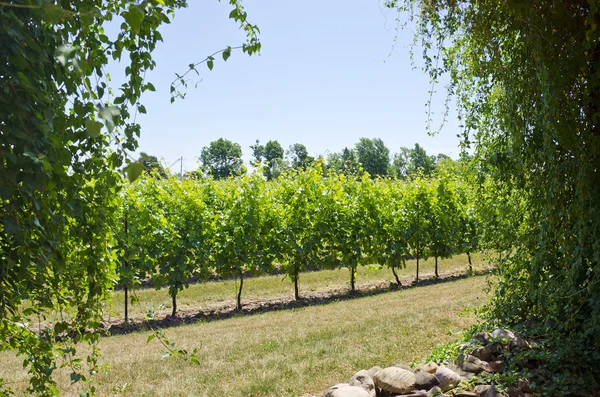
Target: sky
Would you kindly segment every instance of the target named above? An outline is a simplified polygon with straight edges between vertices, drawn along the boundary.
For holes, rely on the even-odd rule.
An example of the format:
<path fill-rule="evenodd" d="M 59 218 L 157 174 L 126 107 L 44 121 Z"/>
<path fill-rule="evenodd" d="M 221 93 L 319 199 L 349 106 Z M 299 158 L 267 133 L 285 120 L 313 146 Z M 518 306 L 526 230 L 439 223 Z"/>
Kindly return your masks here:
<path fill-rule="evenodd" d="M 202 148 L 218 138 L 226 138 L 241 145 L 246 163 L 251 160 L 251 146 L 258 138 L 262 144 L 275 139 L 286 149 L 293 143 L 303 143 L 312 156 L 325 155 L 351 147 L 362 137 L 383 139 L 393 155 L 403 146 L 412 148 L 417 142 L 431 154 L 445 153 L 455 158 L 459 155 L 458 123 L 454 109 L 441 132 L 433 137 L 427 134 L 427 102 L 431 85 L 428 77 L 421 69 L 420 49 L 416 51 L 415 65 L 410 61 L 410 46 L 414 33 L 408 29 L 399 30 L 395 12 L 383 8 L 378 0 L 306 0 L 302 2 L 245 0 L 244 5 L 250 22 L 260 27 L 261 55 L 248 56 L 236 50 L 226 62 L 217 56 L 212 72 L 204 65 L 199 66 L 200 76 L 194 75 L 185 99 L 170 104 L 169 87 L 176 74 L 185 72 L 189 65 L 220 49 L 241 44 L 246 36 L 228 16 L 231 8 L 228 2 L 189 0 L 189 7 L 178 12 L 170 25 L 164 25 L 161 31 L 164 39 L 153 54 L 158 67 L 145 76 L 157 89 L 141 98 L 148 114 L 136 116 L 142 128 L 139 151 L 154 155 L 178 172 L 180 164 L 175 162 L 183 156 L 183 172 L 196 169 Z M 433 97 L 434 128 L 438 127 L 444 107 L 445 96 L 444 87 L 439 85 Z"/>

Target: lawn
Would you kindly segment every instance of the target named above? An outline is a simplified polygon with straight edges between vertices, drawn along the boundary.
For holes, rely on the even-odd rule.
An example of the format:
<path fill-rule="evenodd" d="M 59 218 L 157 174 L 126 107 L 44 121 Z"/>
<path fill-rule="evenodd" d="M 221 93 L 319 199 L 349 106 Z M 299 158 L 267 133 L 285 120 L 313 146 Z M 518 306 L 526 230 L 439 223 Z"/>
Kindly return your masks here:
<path fill-rule="evenodd" d="M 111 368 L 95 377 L 99 396 L 284 396 L 321 395 L 326 388 L 336 383 L 348 381 L 355 371 L 377 365 L 382 367 L 396 363 L 409 363 L 428 354 L 437 344 L 453 340 L 474 321 L 466 309 L 478 307 L 487 301 L 485 275 L 460 280 L 309 307 L 260 314 L 171 328 L 166 331 L 168 337 L 181 348 L 199 348 L 200 367 L 176 358 L 160 359 L 164 349 L 157 340 L 147 343 L 149 331 L 103 338 L 100 344 L 104 362 Z M 0 357 L 0 376 L 16 387 L 24 387 L 20 359 L 4 352 Z M 64 372 L 58 378 L 65 395 L 77 395 L 76 387 L 68 385 L 68 373 Z"/>
<path fill-rule="evenodd" d="M 220 302 L 234 302 L 238 284 L 236 280 L 220 281 L 194 284 L 177 295 L 177 308 L 181 310 L 202 308 L 208 305 Z M 252 278 L 245 280 L 243 289 L 242 302 L 248 300 L 288 296 L 293 296 L 293 283 L 283 275 Z M 301 273 L 299 283 L 300 293 L 349 286 L 350 275 L 347 268 L 340 269 Z M 135 294 L 139 300 L 138 304 L 130 305 L 129 310 L 130 316 L 147 313 L 148 309 L 169 311 L 172 307 L 171 299 L 166 289 L 157 290 L 149 288 L 138 290 Z M 363 284 L 384 281 L 394 281 L 395 279 L 390 268 L 370 265 L 368 266 L 359 266 L 357 270 L 357 283 L 359 287 Z M 439 272 L 464 272 L 467 268 L 467 256 L 463 254 L 447 259 L 439 260 Z M 124 312 L 123 295 L 122 290 L 114 293 L 113 306 L 106 309 L 110 318 L 122 317 Z M 420 276 L 434 275 L 434 258 L 420 261 Z M 409 260 L 404 269 L 396 269 L 400 278 L 415 276 L 416 260 Z M 488 262 L 482 254 L 475 254 L 473 258 L 474 270 L 480 269 L 487 266 Z"/>

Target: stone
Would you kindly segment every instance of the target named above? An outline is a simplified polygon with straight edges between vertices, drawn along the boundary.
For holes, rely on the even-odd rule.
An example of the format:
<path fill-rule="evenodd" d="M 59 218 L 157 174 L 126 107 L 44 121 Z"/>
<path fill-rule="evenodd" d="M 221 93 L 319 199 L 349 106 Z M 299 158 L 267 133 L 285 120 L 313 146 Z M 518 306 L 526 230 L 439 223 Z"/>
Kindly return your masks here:
<path fill-rule="evenodd" d="M 436 370 L 437 370 L 438 366 L 435 362 L 431 362 L 427 363 L 424 363 L 420 364 L 416 367 L 415 372 L 426 372 L 431 374 L 435 374 Z"/>
<path fill-rule="evenodd" d="M 416 373 L 415 372 L 416 388 L 418 390 L 429 390 L 435 386 L 439 385 L 439 381 L 436 376 L 428 372 L 420 371 Z"/>
<path fill-rule="evenodd" d="M 456 393 L 452 396 L 457 397 L 478 397 L 476 393 L 467 391 L 462 391 L 457 393 Z"/>
<path fill-rule="evenodd" d="M 435 397 L 442 396 L 442 391 L 440 387 L 436 386 L 432 388 L 427 392 L 427 397 Z"/>
<path fill-rule="evenodd" d="M 402 394 L 407 393 L 415 389 L 416 383 L 415 373 L 396 367 L 389 367 L 379 371 L 374 375 L 373 380 L 376 386 L 379 388 L 389 392 Z"/>
<path fill-rule="evenodd" d="M 390 397 L 428 397 L 427 392 L 420 390 L 416 390 L 406 394 L 394 394 Z"/>
<path fill-rule="evenodd" d="M 458 374 L 461 378 L 462 380 L 466 380 L 471 378 L 476 375 L 475 374 L 470 372 L 467 372 L 456 366 L 452 364 L 449 364 L 445 366 L 451 370 Z"/>
<path fill-rule="evenodd" d="M 395 367 L 403 369 L 408 371 L 412 372 L 414 371 L 410 368 L 411 367 L 403 364 L 396 364 L 391 367 Z"/>
<path fill-rule="evenodd" d="M 479 385 L 475 386 L 474 391 L 477 395 L 479 397 L 503 397 L 501 393 L 499 393 L 493 385 Z"/>
<path fill-rule="evenodd" d="M 376 373 L 383 369 L 382 368 L 377 366 L 375 366 L 367 370 L 369 376 L 372 378 L 374 377 L 375 373 Z"/>
<path fill-rule="evenodd" d="M 510 345 L 509 345 L 511 350 L 518 350 L 516 349 L 526 350 L 531 349 L 531 347 L 529 343 L 524 339 L 519 337 L 516 337 L 510 341 Z"/>
<path fill-rule="evenodd" d="M 483 367 L 484 371 L 491 373 L 503 373 L 504 371 L 504 362 L 500 360 L 501 361 L 496 361 L 488 363 L 484 363 Z"/>
<path fill-rule="evenodd" d="M 362 370 L 356 373 L 351 379 L 349 383 L 350 386 L 356 386 L 361 387 L 368 392 L 370 397 L 375 397 L 376 395 L 375 385 L 374 382 L 370 376 L 368 371 Z"/>
<path fill-rule="evenodd" d="M 355 386 L 351 386 L 347 384 L 339 384 L 332 387 L 325 392 L 324 397 L 370 397 L 369 393 L 361 387 Z"/>
<path fill-rule="evenodd" d="M 486 345 L 492 342 L 492 336 L 489 332 L 485 332 L 481 331 L 483 332 L 479 332 L 473 337 L 477 340 L 483 344 Z"/>
<path fill-rule="evenodd" d="M 461 352 L 470 351 L 479 345 L 479 343 L 477 340 L 473 339 L 472 339 L 460 345 L 458 349 L 460 353 Z"/>
<path fill-rule="evenodd" d="M 492 361 L 493 357 L 492 350 L 487 347 L 483 346 L 479 346 L 472 351 L 471 354 L 472 355 L 478 358 L 483 361 L 487 362 Z"/>
<path fill-rule="evenodd" d="M 517 388 L 512 387 L 512 388 L 509 389 L 507 393 L 508 397 L 525 397 L 525 393 Z"/>
<path fill-rule="evenodd" d="M 464 371 L 477 374 L 484 371 L 484 362 L 478 358 L 472 355 L 459 354 L 457 359 L 459 368 Z"/>
<path fill-rule="evenodd" d="M 462 380 L 459 374 L 444 366 L 439 366 L 436 371 L 435 375 L 439 382 L 439 386 L 443 392 L 450 390 L 457 386 Z"/>
<path fill-rule="evenodd" d="M 508 339 L 513 340 L 515 337 L 514 333 L 508 330 L 500 328 L 498 328 L 491 333 L 491 336 L 496 339 Z"/>

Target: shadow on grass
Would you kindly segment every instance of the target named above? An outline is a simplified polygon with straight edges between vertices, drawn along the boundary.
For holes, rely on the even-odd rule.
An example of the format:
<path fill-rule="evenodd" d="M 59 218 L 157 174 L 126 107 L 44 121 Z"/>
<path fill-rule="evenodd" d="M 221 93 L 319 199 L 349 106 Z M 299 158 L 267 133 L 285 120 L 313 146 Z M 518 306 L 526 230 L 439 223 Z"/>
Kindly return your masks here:
<path fill-rule="evenodd" d="M 442 273 L 440 277 L 430 276 L 423 277 L 418 280 L 404 277 L 400 286 L 394 282 L 388 281 L 358 285 L 357 290 L 353 291 L 346 287 L 302 293 L 301 299 L 295 301 L 292 296 L 266 299 L 262 300 L 249 300 L 243 303 L 241 310 L 237 309 L 235 303 L 223 303 L 200 309 L 187 309 L 179 311 L 176 316 L 167 315 L 163 317 L 148 320 L 139 318 L 131 319 L 127 324 L 121 319 L 105 323 L 102 332 L 105 336 L 126 334 L 141 331 L 161 328 L 162 329 L 200 322 L 206 322 L 269 312 L 320 305 L 382 294 L 389 292 L 459 280 L 471 276 L 466 272 L 458 273 Z M 473 276 L 486 274 L 490 273 L 491 268 L 473 271 Z"/>

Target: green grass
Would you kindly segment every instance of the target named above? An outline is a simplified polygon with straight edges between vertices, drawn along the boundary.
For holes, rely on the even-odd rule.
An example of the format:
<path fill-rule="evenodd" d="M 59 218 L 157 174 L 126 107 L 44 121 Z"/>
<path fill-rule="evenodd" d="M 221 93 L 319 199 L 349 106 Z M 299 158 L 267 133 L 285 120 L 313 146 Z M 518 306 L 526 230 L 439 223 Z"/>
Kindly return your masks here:
<path fill-rule="evenodd" d="M 340 301 L 318 306 L 246 316 L 167 329 L 166 335 L 181 348 L 198 348 L 201 365 L 197 366 L 176 358 L 161 359 L 164 348 L 155 340 L 147 344 L 148 332 L 103 338 L 100 344 L 104 362 L 112 367 L 108 372 L 102 372 L 95 377 L 99 396 L 279 396 L 322 395 L 324 390 L 335 383 L 347 382 L 354 372 L 376 365 L 383 367 L 401 362 L 408 363 L 426 356 L 436 345 L 456 339 L 459 332 L 474 322 L 465 309 L 477 307 L 487 301 L 485 276 L 478 276 L 460 280 L 381 294 L 357 299 Z M 5 353 L 0 355 L 0 377 L 18 387 L 24 387 L 21 359 Z M 59 372 L 58 381 L 66 396 L 77 395 L 77 386 L 69 386 L 67 372 Z"/>
<path fill-rule="evenodd" d="M 178 309 L 182 310 L 203 308 L 211 304 L 222 302 L 234 302 L 238 284 L 235 279 L 226 281 L 210 282 L 192 285 L 178 294 L 177 299 Z M 242 302 L 250 300 L 287 296 L 293 296 L 293 283 L 283 275 L 245 279 L 243 289 Z M 350 275 L 348 268 L 302 273 L 299 281 L 300 293 L 349 286 Z M 130 316 L 146 313 L 151 308 L 162 310 L 168 310 L 172 308 L 171 299 L 166 290 L 143 289 L 136 291 L 136 295 L 139 299 L 139 303 L 128 307 Z M 390 268 L 371 265 L 358 267 L 356 281 L 357 285 L 381 281 L 395 281 Z M 449 259 L 439 260 L 439 272 L 445 272 L 466 271 L 468 261 L 466 255 L 458 255 Z M 112 307 L 107 310 L 111 317 L 122 317 L 124 312 L 123 292 L 119 291 L 114 294 Z M 434 259 L 420 260 L 420 276 L 432 275 L 434 271 Z M 416 260 L 407 261 L 406 268 L 396 270 L 400 277 L 415 277 Z M 477 269 L 488 264 L 483 255 L 477 254 L 473 258 L 474 268 Z"/>

